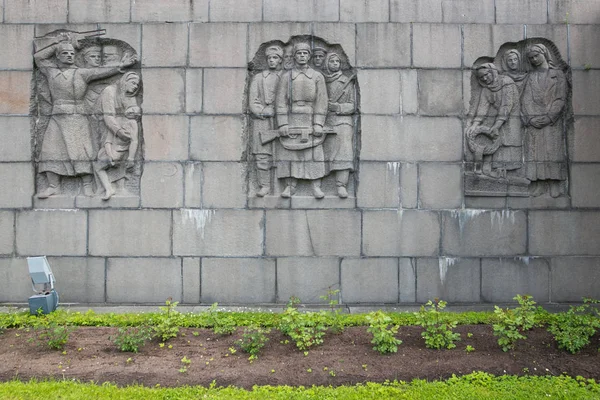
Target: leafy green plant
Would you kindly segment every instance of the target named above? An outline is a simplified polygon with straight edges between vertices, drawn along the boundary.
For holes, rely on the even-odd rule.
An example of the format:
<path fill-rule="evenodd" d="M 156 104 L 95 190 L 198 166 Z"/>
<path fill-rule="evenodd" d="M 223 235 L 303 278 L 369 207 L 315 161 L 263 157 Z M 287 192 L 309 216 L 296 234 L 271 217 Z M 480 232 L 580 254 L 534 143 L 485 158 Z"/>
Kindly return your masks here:
<path fill-rule="evenodd" d="M 241 339 L 239 339 L 239 346 L 241 350 L 257 358 L 258 354 L 268 341 L 269 339 L 266 335 L 270 333 L 270 329 L 254 326 L 245 328 Z"/>
<path fill-rule="evenodd" d="M 182 365 L 180 369 L 179 370 L 180 373 L 186 373 L 188 369 L 188 368 L 191 364 L 191 360 L 184 356 L 181 360 Z"/>
<path fill-rule="evenodd" d="M 289 301 L 288 299 L 287 307 L 298 308 L 299 304 L 300 306 L 301 301 L 298 297 L 294 296 L 290 296 Z"/>
<path fill-rule="evenodd" d="M 600 327 L 600 319 L 595 315 L 598 311 L 589 305 L 595 301 L 590 299 L 584 299 L 584 304 L 579 306 L 571 306 L 569 310 L 565 313 L 557 313 L 553 322 L 549 325 L 548 330 L 554 337 L 558 344 L 559 348 L 564 349 L 574 354 L 578 352 L 589 343 L 591 338 Z"/>
<path fill-rule="evenodd" d="M 497 322 L 493 324 L 493 329 L 494 335 L 498 337 L 498 343 L 505 352 L 514 348 L 517 341 L 528 339 L 524 333 L 536 325 L 536 311 L 535 302 L 531 296 L 525 295 L 517 295 L 514 299 L 518 301 L 519 306 L 512 310 L 508 309 L 503 309 L 495 305 L 495 312 L 497 318 Z"/>
<path fill-rule="evenodd" d="M 366 318 L 369 325 L 367 331 L 372 334 L 373 338 L 371 342 L 376 345 L 372 348 L 382 354 L 397 352 L 397 347 L 403 342 L 395 337 L 400 326 L 396 325 L 390 326 L 392 319 L 380 310 L 378 311 L 369 313 Z"/>
<path fill-rule="evenodd" d="M 465 348 L 465 351 L 468 353 L 470 353 L 476 350 L 475 349 L 473 346 L 469 345 L 468 344 Z"/>
<path fill-rule="evenodd" d="M 435 297 L 433 301 L 429 300 L 425 305 L 421 307 L 420 311 L 415 313 L 417 325 L 419 325 L 425 329 L 420 335 L 425 339 L 426 347 L 436 349 L 446 348 L 451 349 L 457 347 L 454 342 L 460 340 L 460 334 L 452 332 L 457 325 L 456 320 L 447 320 L 441 313 L 448 303 Z"/>
<path fill-rule="evenodd" d="M 308 350 L 312 346 L 323 344 L 323 338 L 327 329 L 325 322 L 326 318 L 326 314 L 309 312 L 304 314 L 299 312 L 295 307 L 287 307 L 281 317 L 279 328 L 282 333 L 290 337 L 295 343 L 298 349 L 304 351 Z"/>
<path fill-rule="evenodd" d="M 38 335 L 38 340 L 45 343 L 49 348 L 57 350 L 63 350 L 65 346 L 68 341 L 70 335 L 74 328 L 66 325 L 60 325 L 55 323 L 51 323 L 46 327 L 40 327 L 41 331 Z"/>
<path fill-rule="evenodd" d="M 153 327 L 154 335 L 164 342 L 177 336 L 179 332 L 179 326 L 178 319 L 179 313 L 176 309 L 178 302 L 173 302 L 170 297 L 165 301 L 165 306 L 159 307 L 162 312 L 159 314 L 157 322 Z"/>
<path fill-rule="evenodd" d="M 530 295 L 517 295 L 513 299 L 518 302 L 519 306 L 514 309 L 515 315 L 520 319 L 521 327 L 523 331 L 527 331 L 536 326 L 536 316 L 538 312 L 542 310 L 541 307 L 536 307 L 536 303 Z"/>
<path fill-rule="evenodd" d="M 137 353 L 140 347 L 144 346 L 146 341 L 151 339 L 152 336 L 150 327 L 119 327 L 116 335 L 108 338 L 123 352 L 132 352 Z"/>
<path fill-rule="evenodd" d="M 339 296 L 340 290 L 329 287 L 325 295 L 319 297 L 328 303 L 329 307 L 330 327 L 330 331 L 335 334 L 341 334 L 345 329 L 339 308 L 337 307 L 339 303 Z"/>
<path fill-rule="evenodd" d="M 209 318 L 209 322 L 213 327 L 213 333 L 221 335 L 229 335 L 233 334 L 236 330 L 236 324 L 234 319 L 227 315 L 223 315 L 217 311 L 218 303 L 213 303 L 208 311 Z"/>

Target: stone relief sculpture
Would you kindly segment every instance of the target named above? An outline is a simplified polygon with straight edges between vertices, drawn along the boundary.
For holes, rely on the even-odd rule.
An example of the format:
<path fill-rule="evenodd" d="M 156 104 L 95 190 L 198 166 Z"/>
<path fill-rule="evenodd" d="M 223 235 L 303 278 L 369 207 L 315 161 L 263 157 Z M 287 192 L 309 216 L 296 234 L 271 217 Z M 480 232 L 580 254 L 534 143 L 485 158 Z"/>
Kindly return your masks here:
<path fill-rule="evenodd" d="M 495 58 L 481 57 L 472 66 L 471 103 L 465 133 L 467 147 L 465 154 L 467 165 L 465 176 L 465 196 L 561 197 L 567 195 L 567 133 L 571 130 L 572 124 L 570 100 L 571 96 L 570 69 L 562 59 L 556 47 L 548 39 L 535 38 L 516 43 L 502 45 Z"/>
<path fill-rule="evenodd" d="M 358 91 L 355 73 L 350 66 L 343 50 L 339 45 L 330 45 L 321 39 L 308 36 L 296 36 L 286 43 L 274 41 L 263 44 L 248 67 L 250 72 L 247 101 L 249 152 L 249 198 L 256 199 L 277 203 L 279 199 L 308 198 L 318 201 L 326 197 L 341 200 L 354 197 L 355 183 L 354 173 L 358 155 Z"/>
<path fill-rule="evenodd" d="M 519 110 L 519 94 L 516 84 L 510 77 L 500 75 L 496 66 L 492 63 L 485 63 L 476 67 L 475 73 L 481 88 L 479 102 L 474 117 L 466 130 L 467 143 L 474 157 L 474 173 L 480 175 L 484 174 L 494 178 L 502 177 L 507 178 L 507 171 L 516 170 L 522 166 L 522 137 L 520 129 L 515 123 Z"/>
<path fill-rule="evenodd" d="M 326 125 L 331 131 L 337 133 L 326 142 L 327 147 L 326 153 L 331 155 L 329 171 L 335 171 L 335 176 L 338 196 L 343 199 L 348 197 L 347 187 L 350 173 L 353 169 L 354 148 L 353 144 L 354 128 L 354 115 L 357 109 L 356 98 L 356 90 L 354 86 L 356 75 L 348 76 L 341 71 L 341 58 L 339 54 L 332 52 L 327 57 L 325 65 L 327 88 L 329 98 Z"/>
<path fill-rule="evenodd" d="M 321 179 L 325 174 L 325 159 L 322 145 L 326 136 L 323 129 L 327 112 L 328 102 L 327 89 L 323 75 L 312 68 L 308 64 L 311 53 L 311 48 L 309 44 L 300 42 L 293 46 L 294 67 L 284 73 L 276 92 L 276 117 L 278 128 L 278 148 L 276 160 L 277 179 L 287 178 L 287 185 L 281 196 L 287 198 L 291 197 L 295 193 L 298 179 L 311 180 L 314 197 L 319 199 L 324 197 L 321 187 Z M 264 131 L 260 135 L 264 137 Z"/>
<path fill-rule="evenodd" d="M 532 196 L 539 196 L 545 193 L 549 192 L 552 197 L 558 197 L 566 191 L 563 183 L 567 176 L 565 141 L 563 122 L 565 106 L 567 99 L 567 82 L 563 71 L 557 68 L 549 51 L 543 44 L 537 43 L 527 47 L 527 56 L 532 68 L 524 82 L 521 112 L 523 124 L 525 128 L 525 152 L 526 175 L 531 182 Z"/>
<path fill-rule="evenodd" d="M 105 32 L 97 31 L 79 33 L 65 30 L 57 30 L 34 40 L 34 59 L 35 63 L 32 105 L 32 114 L 34 118 L 34 154 L 37 165 L 37 199 L 72 198 L 82 195 L 89 198 L 99 197 L 108 201 L 115 193 L 111 182 L 116 180 L 120 195 L 133 196 L 127 190 L 123 180 L 131 180 L 129 186 L 134 192 L 138 190 L 141 171 L 141 76 L 131 69 L 137 65 L 137 53 L 126 43 L 114 40 L 99 38 Z"/>
<path fill-rule="evenodd" d="M 94 168 L 105 193 L 102 199 L 109 200 L 115 193 L 111 182 L 118 182 L 120 191 L 125 191 L 124 183 L 126 176 L 126 170 L 134 166 L 139 140 L 138 136 L 139 132 L 138 121 L 141 117 L 141 110 L 137 103 L 135 97 L 140 87 L 140 76 L 134 72 L 128 72 L 121 76 L 119 81 L 105 88 L 102 92 L 100 98 L 100 109 L 103 120 L 103 130 L 100 148 Z"/>
<path fill-rule="evenodd" d="M 252 153 L 255 158 L 258 182 L 260 189 L 256 195 L 260 197 L 263 197 L 271 192 L 271 180 L 270 171 L 272 163 L 273 145 L 270 141 L 263 144 L 260 137 L 261 132 L 266 132 L 277 129 L 275 122 L 275 102 L 276 92 L 281 76 L 281 65 L 283 61 L 283 49 L 279 46 L 270 46 L 266 51 L 268 69 L 265 70 L 255 75 L 252 80 L 249 91 L 249 109 L 253 118 L 252 141 Z"/>

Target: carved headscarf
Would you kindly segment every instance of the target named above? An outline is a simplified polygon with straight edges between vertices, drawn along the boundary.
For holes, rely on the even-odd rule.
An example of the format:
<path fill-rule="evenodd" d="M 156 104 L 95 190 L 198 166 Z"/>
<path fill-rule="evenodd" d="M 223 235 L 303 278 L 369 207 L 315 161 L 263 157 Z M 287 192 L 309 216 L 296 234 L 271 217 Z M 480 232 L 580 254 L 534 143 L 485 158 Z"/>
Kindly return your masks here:
<path fill-rule="evenodd" d="M 527 50 L 527 54 L 531 53 L 535 53 L 544 55 L 550 69 L 555 69 L 557 68 L 552 57 L 550 52 L 549 51 L 546 46 L 540 43 L 536 43 L 538 44 L 531 45 Z"/>
<path fill-rule="evenodd" d="M 138 93 L 141 87 L 141 78 L 138 73 L 131 71 L 129 71 L 124 74 L 120 77 L 119 84 L 122 94 L 128 97 L 135 97 Z M 125 89 L 125 83 L 130 80 L 137 80 L 138 82 L 138 87 L 134 92 L 130 93 L 128 93 Z"/>
<path fill-rule="evenodd" d="M 486 84 L 481 81 L 477 75 L 479 84 L 483 87 L 487 88 L 494 92 L 500 90 L 503 85 L 502 81 L 498 78 L 499 72 L 496 66 L 492 63 L 484 63 L 475 68 L 475 72 L 484 69 L 490 70 L 493 76 L 493 80 L 491 84 Z"/>
<path fill-rule="evenodd" d="M 513 79 L 513 81 L 518 82 L 522 81 L 525 77 L 526 73 L 521 71 L 522 66 L 522 62 L 521 55 L 518 50 L 514 49 L 509 49 L 503 54 L 501 62 L 502 62 L 502 69 L 506 75 Z M 518 66 L 516 70 L 512 70 L 508 65 L 507 59 L 512 55 L 515 55 L 518 60 Z"/>
<path fill-rule="evenodd" d="M 342 75 L 341 64 L 341 58 L 339 54 L 334 52 L 332 52 L 327 55 L 323 67 L 325 75 L 326 81 L 327 82 L 331 82 L 336 80 Z M 335 57 L 340 60 L 340 69 L 336 72 L 331 71 L 329 68 L 329 60 Z"/>

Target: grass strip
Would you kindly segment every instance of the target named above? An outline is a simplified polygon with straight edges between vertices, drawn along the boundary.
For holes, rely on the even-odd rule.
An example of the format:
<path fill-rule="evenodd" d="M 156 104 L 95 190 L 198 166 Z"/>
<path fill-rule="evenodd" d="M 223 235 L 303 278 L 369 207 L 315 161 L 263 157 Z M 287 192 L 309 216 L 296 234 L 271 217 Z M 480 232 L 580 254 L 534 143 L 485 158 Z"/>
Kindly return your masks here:
<path fill-rule="evenodd" d="M 154 325 L 164 318 L 164 314 L 157 312 L 132 314 L 134 313 L 106 313 L 100 314 L 90 310 L 84 313 L 65 310 L 58 310 L 50 314 L 37 316 L 30 315 L 28 311 L 0 313 L 0 328 L 16 328 L 33 327 L 55 323 L 61 325 L 119 327 Z M 280 324 L 281 314 L 264 312 L 219 312 L 219 314 L 226 315 L 233 320 L 236 326 L 251 326 L 276 327 Z M 201 313 L 178 313 L 170 317 L 179 327 L 202 328 L 210 328 L 213 324 L 213 320 L 206 311 Z M 497 318 L 493 312 L 467 312 L 459 313 L 447 312 L 442 316 L 456 321 L 460 324 L 493 324 Z M 385 314 L 392 318 L 392 324 L 403 326 L 416 325 L 416 318 L 413 312 L 391 312 Z M 339 316 L 342 326 L 369 326 L 366 318 L 367 314 L 340 314 Z M 536 314 L 536 321 L 541 324 L 547 324 L 552 320 L 553 315 L 543 310 L 539 310 Z M 330 318 L 332 314 L 327 314 Z"/>
<path fill-rule="evenodd" d="M 598 399 L 600 395 L 600 385 L 593 380 L 563 376 L 495 376 L 482 372 L 475 372 L 471 374 L 442 381 L 429 382 L 422 380 L 415 380 L 410 383 L 402 382 L 369 383 L 352 386 L 324 387 L 256 386 L 250 391 L 233 387 L 217 387 L 215 383 L 209 387 L 189 386 L 170 388 L 134 386 L 121 387 L 108 383 L 99 385 L 94 383 L 82 383 L 74 381 L 37 381 L 33 380 L 28 382 L 12 381 L 0 384 L 0 399 L 7 400 L 48 399 L 78 400 L 83 398 L 106 399 L 148 400 L 155 399 L 275 399 L 293 400 L 326 399 L 360 400 L 369 399 L 487 399 L 517 400 L 548 399 Z"/>

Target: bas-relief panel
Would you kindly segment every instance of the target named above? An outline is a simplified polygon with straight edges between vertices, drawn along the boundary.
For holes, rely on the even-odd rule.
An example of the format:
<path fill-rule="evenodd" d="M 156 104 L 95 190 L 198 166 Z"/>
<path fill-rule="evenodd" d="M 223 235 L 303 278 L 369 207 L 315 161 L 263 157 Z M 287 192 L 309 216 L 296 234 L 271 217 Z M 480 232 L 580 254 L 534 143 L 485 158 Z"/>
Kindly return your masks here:
<path fill-rule="evenodd" d="M 249 170 L 248 196 L 256 206 L 274 205 L 283 206 L 285 200 L 302 198 L 314 206 L 324 205 L 323 199 L 338 200 L 354 206 L 358 159 L 360 144 L 359 94 L 356 73 L 340 45 L 330 44 L 317 37 L 305 35 L 293 37 L 286 42 L 275 40 L 262 44 L 248 67 L 247 95 L 245 108 L 249 121 L 247 127 Z"/>
<path fill-rule="evenodd" d="M 58 30 L 34 39 L 34 55 L 33 90 L 31 108 L 33 119 L 33 145 L 36 168 L 36 206 L 65 207 L 69 205 L 94 206 L 104 206 L 116 200 L 122 205 L 130 204 L 135 207 L 139 202 L 139 184 L 142 171 L 143 151 L 143 141 L 141 121 L 142 81 L 137 53 L 131 46 L 124 42 L 102 37 L 105 31 L 77 32 L 65 30 Z"/>
<path fill-rule="evenodd" d="M 501 46 L 495 57 L 479 57 L 472 67 L 471 90 L 471 102 L 465 132 L 465 159 L 467 163 L 464 179 L 465 196 L 492 196 L 541 197 L 556 198 L 568 196 L 568 176 L 567 139 L 573 125 L 571 98 L 571 70 L 553 43 L 545 38 L 533 38 L 515 43 L 507 43 Z"/>

